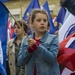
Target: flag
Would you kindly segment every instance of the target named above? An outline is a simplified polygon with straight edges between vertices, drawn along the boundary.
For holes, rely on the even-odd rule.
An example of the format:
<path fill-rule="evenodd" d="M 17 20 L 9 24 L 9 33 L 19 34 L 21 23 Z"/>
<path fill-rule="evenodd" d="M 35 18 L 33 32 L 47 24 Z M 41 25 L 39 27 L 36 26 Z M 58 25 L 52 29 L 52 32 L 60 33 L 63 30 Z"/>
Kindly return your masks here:
<path fill-rule="evenodd" d="M 14 27 L 10 21 L 10 19 L 8 19 L 8 40 L 9 40 L 15 37 L 16 36 L 14 32 Z"/>
<path fill-rule="evenodd" d="M 68 17 L 65 22 L 63 23 L 62 27 L 59 29 L 59 43 L 61 43 L 63 40 L 66 39 L 67 37 L 70 36 L 71 34 L 75 32 L 75 16 L 70 13 L 70 15 Z M 59 53 L 61 55 L 65 51 L 62 49 L 62 51 L 60 52 L 60 50 L 59 50 Z M 66 71 L 65 69 L 63 70 L 64 72 L 66 71 L 66 73 L 69 71 Z M 64 45 L 65 46 L 65 45 Z M 64 47 L 63 48 L 64 48 Z M 66 50 L 66 49 L 65 49 Z M 68 52 L 68 51 L 67 51 Z M 65 70 L 65 71 L 64 70 Z M 62 75 L 63 75 L 63 74 Z M 66 75 L 66 74 L 65 75 Z"/>
<path fill-rule="evenodd" d="M 0 41 L 0 63 L 3 64 L 3 53 L 2 46 L 1 39 Z"/>
<path fill-rule="evenodd" d="M 74 72 L 69 69 L 65 67 L 63 70 L 62 74 L 60 75 L 69 75 L 74 74 L 72 73 Z"/>
<path fill-rule="evenodd" d="M 64 18 L 66 13 L 66 9 L 63 7 L 61 7 L 57 16 L 56 22 L 57 20 L 57 22 L 62 24 L 63 25 Z"/>
<path fill-rule="evenodd" d="M 48 1 L 46 0 L 46 1 L 43 6 L 43 10 L 44 8 L 46 10 L 48 14 L 48 18 L 50 27 L 49 33 L 52 34 L 56 33 L 55 32 L 54 24 L 53 23 L 50 12 L 48 4 Z"/>
<path fill-rule="evenodd" d="M 0 38 L 3 52 L 3 65 L 5 68 L 6 62 L 6 54 L 7 42 L 7 32 L 8 22 L 9 12 L 5 5 L 4 4 L 0 2 Z"/>
<path fill-rule="evenodd" d="M 38 0 L 31 0 L 31 1 L 24 14 L 23 19 L 24 20 L 26 20 L 27 21 L 29 14 L 32 10 L 36 8 L 40 8 L 40 5 Z"/>
<path fill-rule="evenodd" d="M 59 30 L 60 28 L 63 24 L 65 15 L 66 15 L 66 9 L 63 7 L 61 7 L 58 14 L 53 20 L 54 25 L 55 29 L 55 31 Z"/>
<path fill-rule="evenodd" d="M 69 16 L 62 26 L 59 30 L 59 42 L 60 42 L 70 35 L 71 34 L 75 32 L 75 16 L 71 14 Z"/>
<path fill-rule="evenodd" d="M 68 17 L 71 13 L 66 9 L 66 12 L 63 23 L 65 22 Z"/>
<path fill-rule="evenodd" d="M 8 0 L 0 0 L 0 1 L 4 3 L 5 2 L 10 1 Z"/>
<path fill-rule="evenodd" d="M 66 38 L 66 39 L 61 42 L 59 48 L 60 46 L 58 55 L 57 59 L 58 63 L 64 66 L 65 67 L 66 67 L 71 70 L 74 71 L 75 71 L 75 33 L 72 34 Z M 61 59 L 62 59 L 62 60 L 61 61 Z"/>
<path fill-rule="evenodd" d="M 0 75 L 7 75 L 6 71 L 3 65 L 0 63 Z"/>

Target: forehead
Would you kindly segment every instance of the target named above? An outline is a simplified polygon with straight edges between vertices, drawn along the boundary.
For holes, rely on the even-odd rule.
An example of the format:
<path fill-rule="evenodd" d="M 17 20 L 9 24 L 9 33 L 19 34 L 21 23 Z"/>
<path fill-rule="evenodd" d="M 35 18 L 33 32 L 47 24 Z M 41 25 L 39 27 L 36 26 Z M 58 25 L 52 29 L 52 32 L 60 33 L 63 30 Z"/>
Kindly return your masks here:
<path fill-rule="evenodd" d="M 15 23 L 14 27 L 22 27 L 20 26 L 16 24 Z"/>
<path fill-rule="evenodd" d="M 36 18 L 46 18 L 47 20 L 47 15 L 42 13 L 37 13 L 35 17 Z"/>

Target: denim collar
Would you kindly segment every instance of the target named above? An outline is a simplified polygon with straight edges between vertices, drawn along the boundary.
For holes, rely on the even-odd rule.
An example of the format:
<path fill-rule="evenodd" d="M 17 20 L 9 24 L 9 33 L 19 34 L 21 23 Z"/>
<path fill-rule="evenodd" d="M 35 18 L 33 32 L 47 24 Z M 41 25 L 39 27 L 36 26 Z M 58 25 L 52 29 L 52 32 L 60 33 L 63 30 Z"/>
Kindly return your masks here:
<path fill-rule="evenodd" d="M 49 34 L 47 31 L 42 38 L 41 37 L 40 42 L 44 42 L 47 38 L 47 37 Z M 34 33 L 29 36 L 30 38 L 34 38 Z"/>

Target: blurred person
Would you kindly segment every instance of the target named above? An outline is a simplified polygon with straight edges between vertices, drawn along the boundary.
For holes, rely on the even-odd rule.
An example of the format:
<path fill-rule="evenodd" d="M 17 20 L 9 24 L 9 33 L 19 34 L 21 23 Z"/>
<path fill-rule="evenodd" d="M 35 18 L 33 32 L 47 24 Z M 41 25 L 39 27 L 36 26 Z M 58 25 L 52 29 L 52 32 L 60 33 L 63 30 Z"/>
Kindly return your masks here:
<path fill-rule="evenodd" d="M 15 33 L 16 37 L 12 39 L 11 39 L 8 41 L 8 44 L 7 44 L 7 58 L 8 58 L 9 69 L 10 69 L 10 75 L 24 75 L 24 72 L 26 72 L 24 71 L 25 68 L 24 68 L 24 66 L 18 66 L 18 64 L 17 64 L 17 56 L 18 56 L 18 53 L 20 49 L 21 42 L 23 38 L 25 36 L 24 31 L 26 33 L 28 32 L 28 27 L 27 24 L 23 20 L 21 20 L 14 23 L 14 33 Z M 17 23 L 19 23 L 17 24 Z M 21 27 L 23 27 L 21 28 Z M 19 24 L 19 25 L 18 24 Z"/>

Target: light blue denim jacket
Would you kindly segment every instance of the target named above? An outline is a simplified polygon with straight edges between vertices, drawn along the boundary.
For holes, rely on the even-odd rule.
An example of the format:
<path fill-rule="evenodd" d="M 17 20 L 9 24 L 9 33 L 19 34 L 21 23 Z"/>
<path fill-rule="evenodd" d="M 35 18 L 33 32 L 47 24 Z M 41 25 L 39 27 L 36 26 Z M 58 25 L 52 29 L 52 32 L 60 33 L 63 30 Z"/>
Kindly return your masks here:
<path fill-rule="evenodd" d="M 33 75 L 34 71 L 34 67 L 36 63 L 36 65 L 37 75 L 60 75 L 59 66 L 56 59 L 57 58 L 58 50 L 58 46 L 59 48 L 58 43 L 58 37 L 56 35 L 52 35 L 47 32 L 46 32 L 44 36 L 42 38 L 39 43 L 40 43 L 40 44 L 37 49 L 37 50 L 31 53 L 28 52 L 27 47 L 28 49 L 28 44 L 27 40 L 28 40 L 25 36 L 23 39 L 21 45 L 20 51 L 18 57 L 18 64 L 21 65 L 25 65 L 25 75 Z M 30 38 L 33 38 L 34 36 L 34 34 L 30 35 Z"/>

